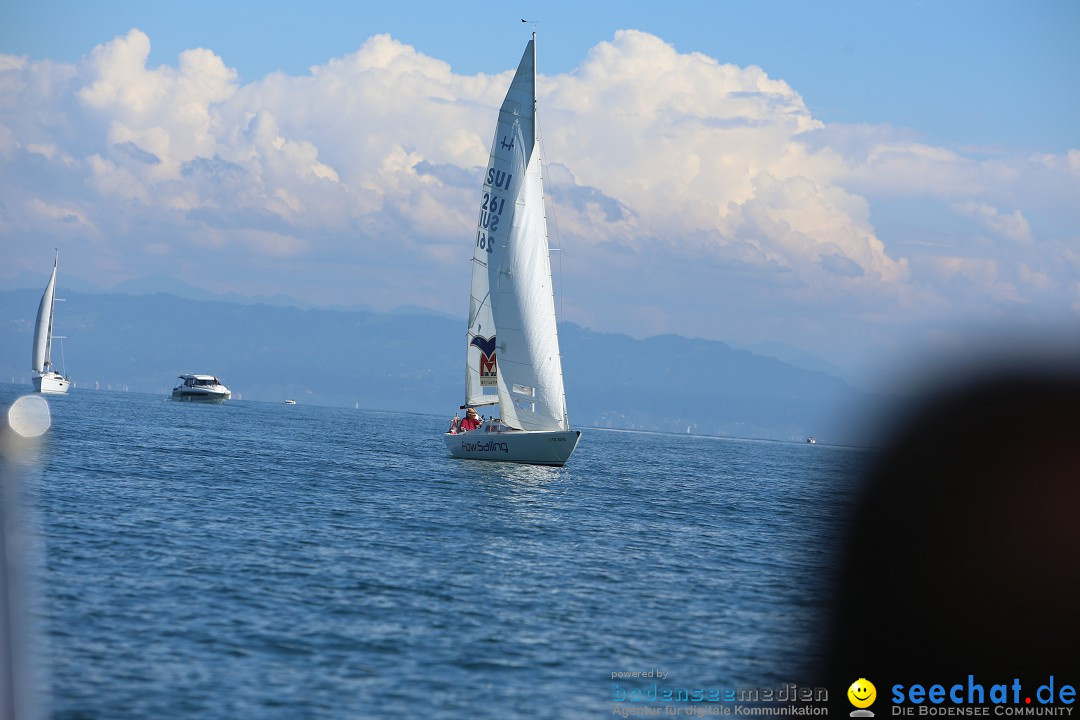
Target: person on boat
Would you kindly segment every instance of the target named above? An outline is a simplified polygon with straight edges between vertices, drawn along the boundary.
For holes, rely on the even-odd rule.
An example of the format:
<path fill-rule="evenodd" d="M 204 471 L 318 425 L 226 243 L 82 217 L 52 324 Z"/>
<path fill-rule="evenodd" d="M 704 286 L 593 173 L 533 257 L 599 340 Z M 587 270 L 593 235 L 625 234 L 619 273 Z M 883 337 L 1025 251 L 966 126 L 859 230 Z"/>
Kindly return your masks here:
<path fill-rule="evenodd" d="M 448 432 L 452 434 L 456 434 L 459 431 L 460 419 L 459 415 L 456 412 L 454 416 L 451 420 L 450 426 Z"/>
<path fill-rule="evenodd" d="M 467 410 L 465 418 L 462 419 L 460 423 L 460 431 L 464 432 L 476 429 L 481 426 L 482 422 L 474 408 L 470 407 Z"/>

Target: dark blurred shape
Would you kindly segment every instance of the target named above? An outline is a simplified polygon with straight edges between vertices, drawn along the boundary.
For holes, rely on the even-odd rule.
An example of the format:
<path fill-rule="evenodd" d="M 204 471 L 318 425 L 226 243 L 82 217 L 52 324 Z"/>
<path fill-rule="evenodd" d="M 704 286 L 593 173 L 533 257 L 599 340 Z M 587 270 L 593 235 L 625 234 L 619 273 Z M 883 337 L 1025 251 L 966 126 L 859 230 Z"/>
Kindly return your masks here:
<path fill-rule="evenodd" d="M 977 378 L 938 388 L 901 416 L 869 472 L 853 512 L 842 553 L 827 647 L 825 678 L 831 689 L 845 688 L 857 677 L 876 681 L 880 699 L 889 699 L 888 683 L 962 683 L 972 672 L 989 684 L 1017 679 L 1042 682 L 1051 674 L 1075 684 L 1076 653 L 1080 643 L 1080 371 L 1080 362 L 1037 367 L 984 369 Z"/>

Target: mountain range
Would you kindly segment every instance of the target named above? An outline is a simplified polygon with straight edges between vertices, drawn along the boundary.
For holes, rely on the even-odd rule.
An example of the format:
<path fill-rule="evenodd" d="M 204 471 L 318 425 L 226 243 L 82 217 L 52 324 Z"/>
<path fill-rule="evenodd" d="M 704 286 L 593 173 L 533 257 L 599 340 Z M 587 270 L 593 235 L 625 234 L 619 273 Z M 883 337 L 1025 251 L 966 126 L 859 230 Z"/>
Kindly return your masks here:
<path fill-rule="evenodd" d="M 452 416 L 464 394 L 465 320 L 419 308 L 403 308 L 386 314 L 363 308 L 345 309 L 298 307 L 279 297 L 279 302 L 200 300 L 160 292 L 155 294 L 85 293 L 67 290 L 57 311 L 56 334 L 66 336 L 54 351 L 54 363 L 69 372 L 78 392 L 101 389 L 167 394 L 181 372 L 212 373 L 230 386 L 236 399 L 277 402 L 290 398 L 302 403 Z M 563 321 L 559 332 L 569 414 L 575 426 L 801 441 L 810 436 L 833 444 L 862 444 L 867 438 L 861 416 L 884 399 L 859 391 L 836 376 L 716 341 L 663 335 L 641 339 L 595 331 Z M 29 385 L 31 336 L 41 290 L 22 289 L 0 292 L 0 380 Z"/>

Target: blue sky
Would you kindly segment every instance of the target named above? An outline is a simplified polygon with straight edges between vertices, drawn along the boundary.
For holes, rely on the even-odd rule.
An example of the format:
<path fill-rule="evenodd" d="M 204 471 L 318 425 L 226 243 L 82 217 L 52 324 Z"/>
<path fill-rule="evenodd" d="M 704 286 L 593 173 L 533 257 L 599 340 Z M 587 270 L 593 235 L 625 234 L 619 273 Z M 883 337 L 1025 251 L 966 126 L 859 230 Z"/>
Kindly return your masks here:
<path fill-rule="evenodd" d="M 314 3 L 7 3 L 0 18 L 0 286 L 48 269 L 52 247 L 59 247 L 68 273 L 104 288 L 143 276 L 167 275 L 213 292 L 284 293 L 315 304 L 423 305 L 464 314 L 467 277 L 461 269 L 496 107 L 531 29 L 520 18 L 538 19 L 542 119 L 550 190 L 558 217 L 563 316 L 590 327 L 640 336 L 668 331 L 741 343 L 783 342 L 820 355 L 852 372 L 922 348 L 961 346 L 988 327 L 1025 326 L 1052 337 L 1080 314 L 1080 46 L 1080 4 L 1073 2 L 545 3 L 537 18 L 527 4 L 456 3 Z"/>

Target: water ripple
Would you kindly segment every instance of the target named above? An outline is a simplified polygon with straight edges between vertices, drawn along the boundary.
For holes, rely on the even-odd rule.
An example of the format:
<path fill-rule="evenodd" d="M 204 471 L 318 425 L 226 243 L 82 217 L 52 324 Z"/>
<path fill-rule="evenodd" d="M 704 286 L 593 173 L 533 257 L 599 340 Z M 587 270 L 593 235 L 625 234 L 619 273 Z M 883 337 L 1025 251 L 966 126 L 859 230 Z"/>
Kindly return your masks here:
<path fill-rule="evenodd" d="M 611 672 L 653 666 L 669 671 L 674 682 L 759 685 L 796 680 L 813 661 L 814 623 L 823 604 L 829 549 L 863 453 L 819 446 L 588 431 L 567 468 L 537 468 L 450 460 L 441 441 L 443 418 L 242 402 L 211 407 L 174 403 L 150 396 L 78 391 L 51 404 L 53 419 L 34 489 L 47 551 L 42 580 L 53 715 L 57 718 L 347 718 L 421 715 L 442 718 L 575 718 L 610 714 Z"/>

